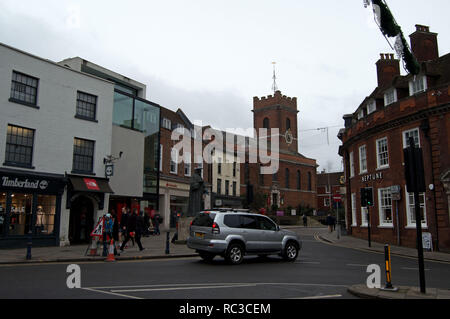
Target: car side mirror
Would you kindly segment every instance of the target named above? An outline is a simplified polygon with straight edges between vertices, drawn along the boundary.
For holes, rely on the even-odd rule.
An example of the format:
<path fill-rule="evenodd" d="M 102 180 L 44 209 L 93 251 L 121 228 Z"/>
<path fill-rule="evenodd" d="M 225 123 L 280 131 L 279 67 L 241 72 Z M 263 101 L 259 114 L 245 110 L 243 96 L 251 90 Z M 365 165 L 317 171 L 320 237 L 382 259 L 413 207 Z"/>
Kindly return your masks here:
<path fill-rule="evenodd" d="M 280 231 L 280 226 L 278 225 L 276 225 L 276 231 Z"/>

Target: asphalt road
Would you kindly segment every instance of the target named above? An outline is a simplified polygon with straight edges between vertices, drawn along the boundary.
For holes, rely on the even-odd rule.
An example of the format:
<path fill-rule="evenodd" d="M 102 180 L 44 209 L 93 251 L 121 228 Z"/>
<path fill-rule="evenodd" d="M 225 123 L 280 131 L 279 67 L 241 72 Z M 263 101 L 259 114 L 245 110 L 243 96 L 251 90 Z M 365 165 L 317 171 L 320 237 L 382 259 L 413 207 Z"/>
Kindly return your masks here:
<path fill-rule="evenodd" d="M 276 256 L 263 259 L 256 257 L 247 257 L 242 265 L 230 266 L 217 256 L 210 264 L 198 258 L 166 259 L 142 261 L 125 261 L 112 263 L 98 262 L 79 263 L 81 271 L 81 289 L 68 289 L 66 282 L 68 277 L 67 268 L 68 264 L 34 264 L 0 266 L 0 299 L 54 298 L 61 299 L 225 299 L 300 299 L 304 298 L 347 299 L 355 298 L 346 291 L 349 285 L 365 283 L 369 275 L 366 271 L 368 264 L 378 264 L 382 271 L 382 285 L 384 285 L 384 255 L 375 253 L 333 246 L 319 241 L 314 236 L 314 230 L 302 230 L 303 248 L 297 261 L 293 263 L 286 263 Z M 393 256 L 392 263 L 393 271 L 392 276 L 394 285 L 419 286 L 418 268 L 416 259 Z M 450 264 L 434 262 L 425 262 L 427 287 L 450 289 Z"/>

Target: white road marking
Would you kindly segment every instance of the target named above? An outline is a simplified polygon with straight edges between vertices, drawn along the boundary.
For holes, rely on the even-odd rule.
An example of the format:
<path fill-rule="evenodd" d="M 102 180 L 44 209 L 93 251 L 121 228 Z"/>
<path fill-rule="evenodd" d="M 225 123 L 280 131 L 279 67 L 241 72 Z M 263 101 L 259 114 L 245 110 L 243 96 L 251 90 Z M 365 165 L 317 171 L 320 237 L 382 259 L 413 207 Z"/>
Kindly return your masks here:
<path fill-rule="evenodd" d="M 298 261 L 300 262 L 295 262 L 295 264 L 320 264 L 320 262 L 312 262 L 302 261 Z"/>
<path fill-rule="evenodd" d="M 290 298 L 288 299 L 318 299 L 335 298 L 339 298 L 343 296 L 339 294 L 335 294 L 337 295 L 330 295 L 316 296 L 306 297 Z"/>
<path fill-rule="evenodd" d="M 347 266 L 356 267 L 366 267 L 369 265 L 365 264 L 347 264 Z"/>
<path fill-rule="evenodd" d="M 199 286 L 193 287 L 195 286 L 187 287 L 180 287 L 162 288 L 158 288 L 136 289 L 131 289 L 115 290 L 111 290 L 111 292 L 115 293 L 119 293 L 123 292 L 127 293 L 134 292 L 142 292 L 163 291 L 168 291 L 185 290 L 206 289 L 230 288 L 243 287 L 254 287 L 258 285 L 256 284 L 247 284 L 243 285 L 235 285 L 213 286 Z"/>
<path fill-rule="evenodd" d="M 112 295 L 116 296 L 123 297 L 131 299 L 144 299 L 142 298 L 121 294 L 116 293 L 108 291 L 98 290 L 91 288 L 80 288 L 82 289 L 94 292 L 108 294 L 108 295 Z"/>
<path fill-rule="evenodd" d="M 419 268 L 413 268 L 403 267 L 400 269 L 409 270 L 419 271 Z M 423 269 L 426 271 L 430 271 L 432 269 Z"/>

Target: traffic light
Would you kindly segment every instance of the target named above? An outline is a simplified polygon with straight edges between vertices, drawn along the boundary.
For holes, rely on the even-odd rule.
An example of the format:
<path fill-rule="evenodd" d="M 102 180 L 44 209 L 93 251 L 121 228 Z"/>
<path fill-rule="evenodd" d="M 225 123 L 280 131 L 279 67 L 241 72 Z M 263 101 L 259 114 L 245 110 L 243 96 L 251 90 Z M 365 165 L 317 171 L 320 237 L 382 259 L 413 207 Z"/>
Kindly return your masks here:
<path fill-rule="evenodd" d="M 370 207 L 374 206 L 373 197 L 373 189 L 371 188 L 361 188 L 361 207 Z"/>

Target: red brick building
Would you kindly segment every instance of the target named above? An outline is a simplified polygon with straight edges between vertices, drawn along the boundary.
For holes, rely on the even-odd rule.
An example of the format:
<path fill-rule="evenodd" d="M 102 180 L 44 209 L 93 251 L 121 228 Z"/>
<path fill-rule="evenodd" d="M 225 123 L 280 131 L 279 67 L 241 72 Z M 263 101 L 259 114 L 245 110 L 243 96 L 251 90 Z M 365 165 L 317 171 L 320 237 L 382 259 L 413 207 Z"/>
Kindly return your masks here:
<path fill-rule="evenodd" d="M 420 202 L 423 232 L 431 234 L 434 250 L 450 251 L 450 217 L 449 213 L 450 173 L 450 54 L 439 56 L 437 41 L 437 34 L 429 31 L 429 27 L 417 25 L 417 30 L 410 36 L 413 53 L 421 65 L 421 73 L 416 76 L 409 75 L 405 76 L 400 75 L 400 62 L 391 54 L 382 54 L 376 65 L 379 86 L 363 101 L 354 114 L 344 116 L 345 128 L 338 134 L 343 144 L 340 149 L 340 155 L 344 157 L 346 181 L 348 233 L 360 238 L 368 238 L 367 208 L 361 208 L 360 189 L 364 187 L 373 187 L 374 205 L 369 211 L 372 240 L 383 243 L 395 244 L 416 247 L 416 232 L 413 195 L 407 192 L 405 184 L 403 150 L 407 145 L 408 137 L 413 137 L 417 146 L 423 148 L 427 192 L 420 194 Z"/>
<path fill-rule="evenodd" d="M 343 186 L 344 178 L 344 172 L 327 173 L 323 172 L 317 175 L 317 210 L 320 215 L 327 214 L 333 207 L 337 207 L 333 199 L 333 195 L 337 194 L 341 195 L 342 201 L 344 198 L 343 194 L 341 194 L 341 187 Z M 340 207 L 342 207 L 342 203 L 340 203 Z"/>
<path fill-rule="evenodd" d="M 298 214 L 300 208 L 317 209 L 316 190 L 316 160 L 305 157 L 298 152 L 298 118 L 297 99 L 282 95 L 280 91 L 276 91 L 274 95 L 260 98 L 254 97 L 254 107 L 252 111 L 254 115 L 254 127 L 258 133 L 260 128 L 268 128 L 268 150 L 276 138 L 279 144 L 279 152 L 274 155 L 279 157 L 279 169 L 274 175 L 260 174 L 261 163 L 241 163 L 241 195 L 246 196 L 249 185 L 253 190 L 253 197 L 257 198 L 258 194 L 265 196 L 265 207 L 269 212 L 273 209 L 284 210 L 290 215 L 290 210 L 295 209 Z M 279 135 L 275 134 L 271 129 L 279 129 Z"/>

